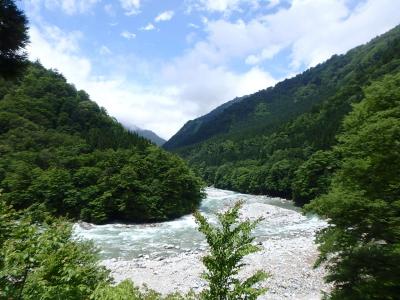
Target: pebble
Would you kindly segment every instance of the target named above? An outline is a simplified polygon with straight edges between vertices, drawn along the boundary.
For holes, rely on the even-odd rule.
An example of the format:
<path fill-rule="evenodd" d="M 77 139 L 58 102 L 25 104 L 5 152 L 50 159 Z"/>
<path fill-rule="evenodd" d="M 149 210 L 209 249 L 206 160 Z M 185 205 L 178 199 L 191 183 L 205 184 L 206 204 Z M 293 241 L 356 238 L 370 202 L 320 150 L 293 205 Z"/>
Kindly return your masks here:
<path fill-rule="evenodd" d="M 283 299 L 298 300 L 313 300 L 322 298 L 321 291 L 329 291 L 329 286 L 322 281 L 326 273 L 323 267 L 314 269 L 313 264 L 318 255 L 317 247 L 314 243 L 315 232 L 323 227 L 319 227 L 297 230 L 295 234 L 290 234 L 272 236 L 267 240 L 256 242 L 262 250 L 247 256 L 244 260 L 245 266 L 238 276 L 243 279 L 248 277 L 260 269 L 269 273 L 270 277 L 260 285 L 268 288 L 267 294 L 258 299 L 279 300 Z M 174 291 L 187 292 L 192 288 L 198 292 L 206 287 L 206 282 L 200 277 L 204 269 L 200 258 L 206 254 L 208 246 L 196 246 L 192 249 L 166 244 L 162 248 L 175 250 L 176 254 L 169 252 L 168 257 L 163 257 L 161 252 L 152 258 L 147 254 L 142 254 L 132 260 L 121 260 L 109 259 L 102 262 L 110 271 L 117 283 L 125 279 L 130 279 L 138 285 L 145 285 L 165 295 Z M 301 223 L 306 217 L 297 212 L 261 203 L 246 203 L 240 213 L 242 219 L 248 218 L 252 219 L 269 216 L 264 222 L 268 222 L 268 226 L 275 226 L 279 228 Z"/>

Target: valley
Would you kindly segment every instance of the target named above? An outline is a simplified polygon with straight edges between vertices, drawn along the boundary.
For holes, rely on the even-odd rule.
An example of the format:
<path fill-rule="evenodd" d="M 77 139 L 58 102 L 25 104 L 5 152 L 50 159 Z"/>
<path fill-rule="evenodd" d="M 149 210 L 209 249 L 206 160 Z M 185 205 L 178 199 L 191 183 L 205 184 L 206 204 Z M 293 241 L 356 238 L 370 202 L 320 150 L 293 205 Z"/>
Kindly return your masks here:
<path fill-rule="evenodd" d="M 400 2 L 382 0 L 348 1 L 183 1 L 179 4 L 169 1 L 149 5 L 151 1 L 25 1 L 0 0 L 0 299 L 17 300 L 268 300 L 356 300 L 396 300 L 400 294 L 400 27 Z"/>

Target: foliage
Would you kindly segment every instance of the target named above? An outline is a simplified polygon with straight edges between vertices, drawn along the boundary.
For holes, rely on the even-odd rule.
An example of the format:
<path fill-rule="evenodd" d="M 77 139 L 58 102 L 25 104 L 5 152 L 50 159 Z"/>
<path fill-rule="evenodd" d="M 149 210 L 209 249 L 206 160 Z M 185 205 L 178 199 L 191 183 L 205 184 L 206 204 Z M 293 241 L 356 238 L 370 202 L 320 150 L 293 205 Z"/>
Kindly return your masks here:
<path fill-rule="evenodd" d="M 327 218 L 330 226 L 319 234 L 318 241 L 321 254 L 319 262 L 327 262 L 329 273 L 326 279 L 334 284 L 334 289 L 327 299 L 397 299 L 400 292 L 400 156 L 399 148 L 400 141 L 400 74 L 386 76 L 365 89 L 365 97 L 344 120 L 344 132 L 339 137 L 339 143 L 335 150 L 342 156 L 340 166 L 334 177 L 329 193 L 318 198 L 307 206 L 307 210 L 317 213 Z"/>
<path fill-rule="evenodd" d="M 221 227 L 213 226 L 199 212 L 195 213 L 196 222 L 199 224 L 199 231 L 205 235 L 208 244 L 210 248 L 210 254 L 203 258 L 203 262 L 208 271 L 203 275 L 209 284 L 209 288 L 202 293 L 202 299 L 206 299 L 213 300 L 217 299 L 221 300 L 228 299 L 255 299 L 260 295 L 266 292 L 266 289 L 253 286 L 267 278 L 267 274 L 262 271 L 258 271 L 253 275 L 242 281 L 237 278 L 238 273 L 244 265 L 242 261 L 243 257 L 247 255 L 259 251 L 258 247 L 252 244 L 255 238 L 251 236 L 251 232 L 260 220 L 252 222 L 248 220 L 238 223 L 239 211 L 241 204 L 239 201 L 233 208 L 222 214 L 218 214 L 218 220 Z"/>
<path fill-rule="evenodd" d="M 363 98 L 363 89 L 386 74 L 396 74 L 400 69 L 400 25 L 365 45 L 356 48 L 343 55 L 335 55 L 324 63 L 310 69 L 295 77 L 280 82 L 276 86 L 227 103 L 208 114 L 188 123 L 172 138 L 163 147 L 179 154 L 186 159 L 210 185 L 242 192 L 293 198 L 298 205 L 305 203 L 327 191 L 333 173 L 340 158 L 330 152 L 332 148 L 337 142 L 336 135 L 342 130 L 341 126 L 343 119 L 352 109 L 352 104 L 357 103 Z"/>
<path fill-rule="evenodd" d="M 162 150 L 136 134 L 126 130 L 95 103 L 91 101 L 85 92 L 78 91 L 56 72 L 47 70 L 37 63 L 29 66 L 23 78 L 17 83 L 2 82 L 4 94 L 0 101 L 0 186 L 3 190 L 6 201 L 17 209 L 23 209 L 40 204 L 45 209 L 55 215 L 97 223 L 102 223 L 117 220 L 127 222 L 143 222 L 167 220 L 189 213 L 196 209 L 202 197 L 202 183 L 181 159 L 174 155 Z"/>
<path fill-rule="evenodd" d="M 156 300 L 193 300 L 198 299 L 198 296 L 191 292 L 185 295 L 182 295 L 178 293 L 171 294 L 164 296 L 150 289 L 145 286 L 141 289 L 137 287 L 129 280 L 125 280 L 115 286 L 113 286 L 106 284 L 99 286 L 93 294 L 92 293 L 91 299 L 96 300 Z"/>
<path fill-rule="evenodd" d="M 17 213 L 0 198 L 0 299 L 84 299 L 91 295 L 99 284 L 108 282 L 108 272 L 98 265 L 96 252 L 91 243 L 75 241 L 71 239 L 71 225 L 63 221 L 55 220 L 51 223 L 43 223 L 39 225 L 32 222 L 28 213 Z"/>
<path fill-rule="evenodd" d="M 311 155 L 309 159 L 304 162 L 295 172 L 295 177 L 292 183 L 293 198 L 297 203 L 301 203 L 305 202 L 309 199 L 313 199 L 318 196 L 326 193 L 331 182 L 332 175 L 337 168 L 339 163 L 338 154 L 331 151 L 323 151 L 319 150 Z"/>
<path fill-rule="evenodd" d="M 13 77 L 21 72 L 26 65 L 26 52 L 23 50 L 28 42 L 27 24 L 27 20 L 22 11 L 17 8 L 14 0 L 2 0 L 0 4 L 0 76 L 7 78 Z"/>

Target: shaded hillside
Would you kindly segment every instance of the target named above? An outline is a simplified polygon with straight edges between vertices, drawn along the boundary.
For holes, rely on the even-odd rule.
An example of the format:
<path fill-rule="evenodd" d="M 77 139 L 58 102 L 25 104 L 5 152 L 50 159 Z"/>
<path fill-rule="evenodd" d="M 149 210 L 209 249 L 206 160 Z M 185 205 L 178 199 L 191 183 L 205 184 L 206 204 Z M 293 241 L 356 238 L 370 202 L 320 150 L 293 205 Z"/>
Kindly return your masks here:
<path fill-rule="evenodd" d="M 193 211 L 198 205 L 202 197 L 201 182 L 181 159 L 160 149 L 135 133 L 127 131 L 114 119 L 108 116 L 105 110 L 92 101 L 84 91 L 78 91 L 57 72 L 47 70 L 38 64 L 32 64 L 19 82 L 0 81 L 0 188 L 6 201 L 17 209 L 30 207 L 48 211 L 55 215 L 63 215 L 72 218 L 99 223 L 115 220 L 134 222 L 164 220 L 180 216 Z"/>
<path fill-rule="evenodd" d="M 155 144 L 159 146 L 162 146 L 166 141 L 155 133 L 153 131 L 139 128 L 138 128 L 133 131 L 135 132 L 140 136 L 145 138 L 149 140 Z"/>
<path fill-rule="evenodd" d="M 237 103 L 231 105 L 211 118 L 205 116 L 188 124 L 164 145 L 165 148 L 177 152 L 188 160 L 210 184 L 223 188 L 228 188 L 243 192 L 262 193 L 286 197 L 293 197 L 299 204 L 308 201 L 326 190 L 330 180 L 330 175 L 335 169 L 339 159 L 338 154 L 328 151 L 336 142 L 335 135 L 340 132 L 341 123 L 345 115 L 352 110 L 352 104 L 360 101 L 363 97 L 363 88 L 387 74 L 394 74 L 400 71 L 400 26 L 364 45 L 351 50 L 346 55 L 335 55 L 327 61 L 296 76 L 278 83 L 275 87 L 260 91 Z"/>

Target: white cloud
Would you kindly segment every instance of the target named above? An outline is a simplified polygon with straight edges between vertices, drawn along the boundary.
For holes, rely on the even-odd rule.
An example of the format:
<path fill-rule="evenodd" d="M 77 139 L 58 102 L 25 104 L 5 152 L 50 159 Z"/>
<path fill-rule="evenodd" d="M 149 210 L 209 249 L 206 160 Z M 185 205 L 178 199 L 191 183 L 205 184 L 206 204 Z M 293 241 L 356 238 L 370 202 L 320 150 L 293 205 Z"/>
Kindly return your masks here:
<path fill-rule="evenodd" d="M 258 17 L 247 22 L 240 20 L 233 22 L 222 19 L 206 23 L 207 40 L 197 46 L 192 50 L 202 56 L 207 56 L 210 62 L 216 63 L 233 59 L 242 59 L 249 64 L 261 64 L 264 60 L 272 58 L 283 49 L 289 48 L 291 63 L 288 73 L 300 70 L 306 67 L 313 66 L 325 60 L 335 53 L 343 53 L 351 48 L 368 41 L 375 36 L 388 30 L 400 22 L 400 15 L 394 12 L 400 10 L 400 2 L 395 2 L 388 0 L 370 0 L 362 3 L 352 12 L 346 5 L 346 1 L 330 0 L 322 1 L 300 0 L 294 0 L 289 8 L 280 8 L 276 13 Z"/>
<path fill-rule="evenodd" d="M 140 30 L 146 31 L 150 31 L 156 29 L 156 28 L 152 23 L 149 23 L 145 26 L 140 28 Z"/>
<path fill-rule="evenodd" d="M 51 68 L 55 68 L 61 71 L 66 78 L 73 78 L 74 83 L 86 80 L 91 72 L 91 64 L 90 60 L 79 55 L 79 41 L 82 37 L 81 33 L 77 32 L 67 33 L 62 32 L 58 27 L 50 26 L 39 28 L 33 25 L 30 26 L 29 33 L 31 41 L 27 48 L 31 60 L 40 59 L 45 66 Z"/>
<path fill-rule="evenodd" d="M 277 6 L 281 3 L 281 0 L 269 0 L 269 2 L 267 6 L 269 8 L 273 8 Z"/>
<path fill-rule="evenodd" d="M 193 23 L 189 23 L 188 26 L 188 27 L 196 29 L 199 29 L 200 27 L 200 26 Z"/>
<path fill-rule="evenodd" d="M 267 59 L 271 59 L 282 49 L 277 45 L 272 45 L 271 47 L 265 48 L 262 50 L 260 54 L 253 54 L 248 56 L 245 61 L 246 64 L 255 65 L 260 63 Z"/>
<path fill-rule="evenodd" d="M 90 12 L 93 7 L 102 0 L 26 0 L 26 4 L 37 11 L 39 11 L 42 5 L 48 9 L 61 9 L 65 13 L 71 15 L 81 13 L 85 13 Z"/>
<path fill-rule="evenodd" d="M 122 7 L 125 11 L 125 14 L 128 15 L 134 15 L 139 13 L 140 11 L 140 0 L 119 0 Z"/>
<path fill-rule="evenodd" d="M 154 21 L 157 22 L 168 21 L 172 19 L 174 15 L 174 11 L 170 10 L 166 11 L 165 11 L 161 13 L 156 17 L 155 17 Z"/>
<path fill-rule="evenodd" d="M 120 35 L 126 39 L 134 39 L 136 36 L 136 34 L 125 30 L 126 31 L 121 32 L 121 34 Z"/>
<path fill-rule="evenodd" d="M 265 2 L 265 0 L 186 0 L 187 7 L 189 12 L 196 10 L 212 12 L 218 12 L 227 15 L 234 11 L 243 11 L 242 6 L 246 6 L 247 10 L 249 8 L 255 9 L 259 8 L 260 3 Z M 274 3 L 280 0 L 270 0 L 270 5 L 278 5 L 279 3 L 276 4 Z"/>
<path fill-rule="evenodd" d="M 99 52 L 102 55 L 108 55 L 112 54 L 112 51 L 106 46 L 104 45 L 100 47 Z"/>
<path fill-rule="evenodd" d="M 222 65 L 214 64 L 213 58 L 208 56 L 208 49 L 199 42 L 194 50 L 164 66 L 161 74 L 164 82 L 178 87 L 177 98 L 182 107 L 187 108 L 187 120 L 182 120 L 182 124 L 189 119 L 202 115 L 219 105 L 238 96 L 249 94 L 272 85 L 277 81 L 267 72 L 255 67 L 245 72 L 235 72 Z"/>

